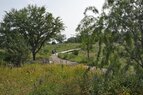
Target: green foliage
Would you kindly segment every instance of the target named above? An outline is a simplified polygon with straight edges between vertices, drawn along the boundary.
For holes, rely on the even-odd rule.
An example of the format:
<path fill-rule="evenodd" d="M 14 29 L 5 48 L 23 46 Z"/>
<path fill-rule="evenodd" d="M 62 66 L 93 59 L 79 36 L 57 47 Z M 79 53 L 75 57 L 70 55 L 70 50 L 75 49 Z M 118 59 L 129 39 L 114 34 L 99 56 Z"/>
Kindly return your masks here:
<path fill-rule="evenodd" d="M 101 95 L 110 95 L 108 94 L 117 95 L 139 95 L 143 94 L 143 91 L 141 89 L 143 88 L 142 84 L 143 86 L 143 82 L 141 76 L 140 76 L 137 74 L 129 74 L 129 75 L 126 73 L 116 73 L 116 75 L 105 76 L 99 77 L 100 76 L 95 76 L 94 81 L 94 94 Z"/>
<path fill-rule="evenodd" d="M 65 41 L 66 37 L 65 35 L 59 34 L 61 35 L 57 35 L 55 39 L 58 43 L 63 43 Z"/>
<path fill-rule="evenodd" d="M 62 53 L 58 55 L 58 57 L 64 59 L 69 60 L 75 62 L 77 62 L 83 64 L 89 65 L 93 65 L 94 56 L 95 55 L 90 52 L 90 56 L 89 60 L 87 59 L 86 52 L 82 50 L 79 50 L 78 53 L 78 55 L 72 54 L 75 52 L 66 53 Z"/>
<path fill-rule="evenodd" d="M 112 35 L 112 40 L 110 39 L 109 41 L 109 37 L 107 38 L 110 43 L 118 43 L 119 45 L 124 47 L 124 53 L 126 56 L 127 61 L 129 59 L 133 61 L 135 63 L 143 67 L 143 62 L 142 58 L 143 52 L 143 36 L 142 19 L 143 19 L 141 15 L 142 15 L 142 6 L 143 8 L 142 1 L 140 0 L 113 0 L 108 0 L 105 4 L 106 8 L 104 9 L 110 9 L 110 10 L 109 14 L 105 14 L 106 18 L 104 22 L 102 23 L 106 23 L 108 25 L 105 29 L 105 33 L 109 31 Z"/>
<path fill-rule="evenodd" d="M 58 71 L 58 75 L 52 75 L 55 76 L 56 80 L 51 81 L 47 80 L 45 80 L 42 84 L 37 86 L 37 87 L 32 93 L 32 95 L 38 94 L 43 95 L 47 94 L 50 95 L 77 95 L 81 94 L 81 95 L 85 94 L 83 95 L 90 95 L 90 91 L 89 89 L 91 86 L 90 81 L 90 77 L 89 73 L 86 73 L 86 78 L 85 76 L 84 69 L 80 67 L 75 68 L 74 71 L 71 67 L 72 70 L 68 70 L 68 74 L 66 69 L 68 69 L 67 67 L 63 66 L 63 70 L 62 71 Z M 44 78 L 47 79 L 47 77 L 50 78 L 50 77 L 46 75 Z"/>
<path fill-rule="evenodd" d="M 75 50 L 71 53 L 77 56 L 79 54 L 79 50 Z"/>
<path fill-rule="evenodd" d="M 10 95 L 8 94 L 17 95 L 63 95 L 83 95 L 83 93 L 88 93 L 84 95 L 91 95 L 89 94 L 88 94 L 90 90 L 91 82 L 90 84 L 93 75 L 89 72 L 86 73 L 86 77 L 85 78 L 85 73 L 86 69 L 82 65 L 74 66 L 56 65 L 48 65 L 50 64 L 44 65 L 36 64 L 32 64 L 30 65 L 24 65 L 23 67 L 15 68 L 9 69 L 11 68 L 4 67 L 0 67 L 0 90 L 0 94 L 3 95 Z"/>
<path fill-rule="evenodd" d="M 81 39 L 79 35 L 76 35 L 76 37 L 71 37 L 67 39 L 68 40 L 64 42 L 66 43 L 80 43 L 81 41 Z"/>
<path fill-rule="evenodd" d="M 116 57 L 119 61 L 122 58 L 127 61 L 130 60 L 130 62 L 137 64 L 143 67 L 143 41 L 143 36 L 142 19 L 143 21 L 142 14 L 142 9 L 143 5 L 141 0 L 135 1 L 137 0 L 106 0 L 104 7 L 103 5 L 103 10 L 101 14 L 96 16 L 94 15 L 88 15 L 86 12 L 91 11 L 95 14 L 99 13 L 98 12 L 95 7 L 88 7 L 85 11 L 85 16 L 81 21 L 77 29 L 79 34 L 83 37 L 83 41 L 82 45 L 86 47 L 87 55 L 89 60 L 89 52 L 90 48 L 89 47 L 94 43 L 99 46 L 96 49 L 97 53 L 96 51 L 97 56 L 95 58 L 95 62 L 96 66 L 104 67 L 105 66 L 109 66 L 110 63 L 114 62 L 113 60 L 117 61 L 115 60 L 117 59 L 112 59 L 112 56 L 118 56 Z M 120 56 L 120 47 L 124 47 L 122 49 L 122 54 L 126 56 Z M 106 8 L 108 11 L 110 12 L 106 12 Z"/>
<path fill-rule="evenodd" d="M 54 49 L 58 52 L 59 52 L 72 49 L 77 48 L 81 47 L 80 46 L 80 44 L 76 43 L 62 43 L 53 45 L 49 44 L 45 44 L 44 48 L 43 46 L 42 48 L 37 55 L 37 58 L 40 58 L 38 57 L 43 58 L 48 58 L 52 53 L 53 48 Z"/>
<path fill-rule="evenodd" d="M 0 66 L 3 65 L 7 64 L 4 62 L 4 60 L 6 56 L 6 55 L 5 51 L 0 49 Z"/>
<path fill-rule="evenodd" d="M 22 67 L 16 68 L 0 67 L 0 94 L 3 95 L 7 95 L 11 94 L 16 95 L 63 95 L 97 95 L 110 95 L 108 94 L 115 95 L 142 95 L 143 93 L 142 88 L 143 90 L 143 70 L 139 67 L 137 72 L 129 70 L 124 71 L 124 73 L 122 73 L 122 69 L 115 71 L 117 72 L 113 74 L 111 70 L 109 74 L 103 73 L 101 72 L 103 71 L 98 68 L 95 69 L 97 70 L 91 70 L 82 65 L 73 66 L 57 65 L 52 64 L 52 65 L 47 64 L 47 65 L 36 64 L 32 64 L 28 65 L 28 64 Z"/>
<path fill-rule="evenodd" d="M 7 32 L 9 31 L 1 31 L 1 34 L 4 35 L 3 38 L 3 43 L 1 45 L 3 49 L 5 52 L 6 53 L 2 56 L 4 56 L 3 61 L 5 61 L 16 66 L 19 66 L 26 61 L 29 55 L 29 53 L 28 46 L 26 46 L 26 42 L 23 37 L 23 36 L 20 35 L 17 31 L 11 30 L 12 31 Z"/>
<path fill-rule="evenodd" d="M 46 8 L 44 7 L 40 7 L 29 5 L 29 6 L 19 10 L 13 9 L 9 12 L 6 12 L 6 14 L 2 22 L 1 21 L 0 32 L 0 40 L 7 33 L 6 37 L 12 36 L 13 38 L 16 36 L 17 39 L 20 40 L 22 39 L 18 39 L 17 36 L 21 36 L 23 40 L 26 40 L 23 42 L 26 42 L 25 46 L 28 46 L 29 51 L 31 51 L 33 58 L 34 61 L 36 56 L 36 55 L 44 44 L 46 43 L 44 42 L 50 41 L 52 37 L 53 38 L 63 30 L 64 30 L 64 28 L 63 23 L 59 17 L 55 18 L 54 18 L 52 14 L 48 12 L 46 12 Z M 19 47 L 21 45 L 15 42 Z M 18 34 L 14 36 L 15 33 Z M 10 41 L 10 39 L 6 39 L 9 41 Z M 8 35 L 11 34 L 13 35 Z"/>

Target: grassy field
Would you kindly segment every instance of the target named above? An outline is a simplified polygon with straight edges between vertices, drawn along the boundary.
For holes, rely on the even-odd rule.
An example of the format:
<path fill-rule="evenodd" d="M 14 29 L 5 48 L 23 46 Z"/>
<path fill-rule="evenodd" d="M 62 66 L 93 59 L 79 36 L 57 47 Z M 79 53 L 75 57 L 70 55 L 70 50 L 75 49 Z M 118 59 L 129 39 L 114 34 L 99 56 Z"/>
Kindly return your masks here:
<path fill-rule="evenodd" d="M 73 61 L 80 63 L 87 63 L 87 59 L 86 61 L 87 57 L 85 52 L 80 50 L 78 53 L 78 55 L 74 55 L 72 52 L 68 53 L 63 53 L 59 54 L 59 57 L 63 59 L 65 59 Z"/>
<path fill-rule="evenodd" d="M 29 64 L 25 64 L 20 67 L 10 67 L 2 65 L 0 67 L 0 95 L 143 95 L 143 69 L 141 68 L 131 66 L 127 68 L 124 66 L 125 67 L 119 69 L 116 64 L 112 65 L 108 70 L 110 70 L 105 73 L 101 72 L 101 68 L 97 68 L 92 70 L 87 68 L 83 65 L 81 64 L 74 66 L 61 65 L 51 64 L 31 64 L 27 63 Z M 51 52 L 52 49 L 56 49 L 57 51 L 58 52 L 75 48 L 79 48 L 80 44 L 62 44 L 58 45 L 47 45 L 38 53 L 37 58 L 47 58 L 50 56 Z M 81 51 L 70 53 L 62 54 L 58 55 L 62 58 L 67 59 L 81 63 L 85 63 L 87 66 L 86 52 L 83 50 L 79 50 Z M 3 62 L 4 55 L 4 51 L 2 49 L 0 52 L 0 63 Z M 90 52 L 90 58 L 93 60 L 96 55 L 96 51 L 94 50 Z M 122 60 L 121 63 L 125 65 L 125 61 Z"/>
<path fill-rule="evenodd" d="M 76 43 L 69 43 L 67 44 L 61 44 L 49 45 L 45 45 L 40 51 L 37 55 L 38 58 L 42 58 L 46 57 L 46 58 L 50 56 L 52 52 L 53 48 L 54 49 L 58 52 L 67 50 L 77 48 L 81 47 L 80 46 L 80 44 Z"/>
<path fill-rule="evenodd" d="M 91 65 L 90 61 L 93 61 L 96 57 L 95 51 L 94 53 L 93 50 L 89 52 L 91 53 L 88 55 L 90 55 L 90 59 L 88 61 L 87 56 L 87 55 L 86 51 L 82 50 L 80 50 L 79 49 L 78 54 L 74 54 L 74 52 L 67 53 L 63 53 L 58 55 L 59 57 L 60 58 L 72 61 L 84 64 Z"/>
<path fill-rule="evenodd" d="M 86 69 L 81 65 L 76 66 L 72 66 L 54 65 L 46 64 L 48 65 L 35 64 L 31 64 L 29 65 L 25 65 L 21 67 L 17 68 L 13 68 L 11 69 L 7 67 L 0 67 L 0 95 L 82 95 L 82 93 L 89 93 L 89 88 L 85 87 L 87 86 L 91 86 L 89 82 L 91 81 L 93 77 L 93 73 L 86 73 L 86 78 L 85 75 Z M 66 94 L 66 93 L 70 93 L 71 94 Z"/>
<path fill-rule="evenodd" d="M 89 60 L 87 56 L 87 51 L 85 49 L 81 48 L 81 50 L 79 50 L 77 54 L 74 54 L 74 52 L 64 53 L 59 54 L 58 57 L 64 59 L 69 60 L 74 62 L 78 62 L 79 63 L 88 65 L 95 66 L 99 65 L 100 64 L 96 64 L 96 61 L 98 53 L 98 49 L 99 49 L 98 45 L 94 44 L 92 48 L 89 52 Z M 117 63 L 121 63 L 123 66 L 126 65 L 127 61 L 123 58 L 119 58 L 119 61 L 121 61 Z M 100 63 L 103 58 L 104 56 L 103 53 L 103 52 L 102 50 L 99 60 L 100 58 Z M 111 64 L 108 65 L 104 64 L 104 67 L 107 67 Z M 120 51 L 123 51 L 122 48 L 123 47 L 120 47 Z"/>
<path fill-rule="evenodd" d="M 67 50 L 77 48 L 81 47 L 80 46 L 80 44 L 76 43 L 69 43 L 65 44 L 54 44 L 56 45 L 47 44 L 41 48 L 41 50 L 37 53 L 36 58 L 36 62 L 41 63 L 41 60 L 46 59 L 48 59 L 51 54 L 52 54 L 52 50 L 54 49 L 58 52 Z M 5 60 L 4 62 L 6 54 L 4 50 L 0 49 L 0 65 L 5 64 L 6 64 Z M 32 54 L 30 54 L 27 62 L 25 63 L 29 63 L 30 62 L 31 63 L 32 58 Z"/>
<path fill-rule="evenodd" d="M 111 75 L 107 77 L 102 73 L 99 69 L 90 71 L 82 65 L 72 66 L 61 65 L 49 64 L 43 64 L 45 65 L 39 64 L 25 64 L 24 66 L 17 68 L 0 67 L 0 95 L 142 95 L 143 93 L 142 88 L 143 90 L 143 81 L 141 80 L 142 74 L 143 71 L 138 74 L 117 73 L 117 74 L 113 76 Z"/>

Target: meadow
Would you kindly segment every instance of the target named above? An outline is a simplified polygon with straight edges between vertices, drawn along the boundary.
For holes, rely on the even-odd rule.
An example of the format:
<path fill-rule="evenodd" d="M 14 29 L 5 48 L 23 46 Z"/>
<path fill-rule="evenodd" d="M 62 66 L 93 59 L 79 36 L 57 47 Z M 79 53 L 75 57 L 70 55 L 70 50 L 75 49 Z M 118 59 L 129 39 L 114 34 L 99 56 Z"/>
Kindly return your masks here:
<path fill-rule="evenodd" d="M 114 75 L 110 73 L 108 76 L 106 74 L 102 73 L 100 69 L 92 70 L 90 70 L 83 65 L 70 66 L 66 65 L 45 64 L 26 64 L 21 67 L 16 67 L 12 68 L 0 66 L 0 95 L 142 95 L 143 93 L 142 88 L 143 90 L 143 82 L 141 79 L 143 70 L 140 70 L 140 73 L 126 72 L 127 73 L 118 72 L 114 73 Z"/>
<path fill-rule="evenodd" d="M 100 13 L 96 7 L 98 6 L 87 6 L 84 12 L 84 16 L 76 27 L 75 26 L 76 36 L 66 39 L 66 35 L 61 33 L 67 28 L 61 17 L 56 17 L 51 13 L 47 12 L 47 6 L 29 5 L 21 9 L 12 9 L 9 11 L 5 11 L 5 15 L 3 15 L 3 19 L 0 23 L 0 95 L 143 95 L 143 20 L 142 16 L 143 10 L 143 4 L 142 0 L 106 0 L 103 5 Z M 64 53 L 63 52 L 59 54 L 59 52 L 69 50 L 74 49 L 72 52 Z M 70 33 L 74 33 L 71 30 Z M 60 44 L 56 44 L 57 41 Z M 80 50 L 74 50 L 79 48 Z M 108 10 L 110 12 L 105 12 Z M 52 41 L 52 43 L 47 43 Z M 58 52 L 57 54 L 54 53 Z M 74 61 L 76 62 L 69 62 Z"/>
<path fill-rule="evenodd" d="M 94 59 L 96 58 L 97 54 L 97 49 L 98 49 L 97 45 L 93 45 L 93 48 L 90 50 L 89 55 L 89 59 L 88 61 L 87 55 L 87 51 L 81 47 L 80 46 L 81 49 L 80 50 L 76 50 L 72 52 L 66 53 L 61 53 L 57 56 L 60 58 L 68 60 L 75 62 L 77 62 L 83 64 L 89 65 L 93 65 L 92 62 L 96 61 Z"/>
<path fill-rule="evenodd" d="M 50 44 L 45 44 L 45 46 L 43 46 L 41 50 L 37 53 L 36 57 L 36 61 L 32 61 L 32 56 L 30 53 L 29 57 L 25 63 L 42 63 L 42 61 L 40 60 L 47 59 L 48 60 L 52 53 L 52 49 L 53 51 L 55 48 L 56 52 L 59 52 L 71 49 L 78 48 L 80 47 L 80 44 L 78 43 L 68 43 L 64 44 L 66 43 L 62 43 L 60 44 L 52 44 L 54 45 Z M 2 49 L 0 49 L 0 65 L 5 65 L 8 63 L 6 62 L 5 61 L 5 57 L 7 56 L 6 52 Z"/>
<path fill-rule="evenodd" d="M 102 68 L 96 65 L 96 69 L 93 69 L 89 66 L 89 68 L 88 68 L 84 65 L 92 65 L 90 63 L 88 64 L 86 57 L 86 53 L 84 50 L 74 51 L 70 53 L 66 54 L 60 54 L 59 56 L 72 61 L 76 61 L 82 64 L 71 66 L 59 64 L 42 64 L 37 62 L 39 61 L 32 63 L 28 63 L 28 62 L 24 64 L 20 67 L 14 67 L 2 65 L 0 65 L 0 95 L 142 95 L 143 93 L 142 88 L 143 90 L 143 79 L 142 81 L 143 74 L 142 76 L 143 71 L 142 68 L 138 67 L 137 65 L 131 66 L 126 65 L 125 61 L 121 60 L 118 64 L 114 64 L 108 65 L 107 71 L 105 72 L 102 71 Z M 56 48 L 57 52 L 58 52 L 75 48 L 79 48 L 80 44 L 63 44 L 61 45 L 47 45 L 43 47 L 39 54 L 38 53 L 37 58 L 48 58 L 51 54 L 51 50 Z M 97 51 L 93 50 L 90 52 L 91 62 L 96 58 L 94 58 Z M 1 62 L 5 62 L 2 60 L 4 57 L 4 52 L 2 49 L 0 53 Z M 119 63 L 123 63 L 120 67 Z"/>
<path fill-rule="evenodd" d="M 63 43 L 59 44 L 52 44 L 54 45 L 50 44 L 43 46 L 43 47 L 39 52 L 37 55 L 37 57 L 41 58 L 39 57 L 44 58 L 45 58 L 49 57 L 52 53 L 52 50 L 55 49 L 57 53 L 58 52 L 59 52 L 71 49 L 78 48 L 80 47 L 80 44 L 78 43 Z"/>
<path fill-rule="evenodd" d="M 17 68 L 0 67 L 0 95 L 82 95 L 88 93 L 91 88 L 88 87 L 88 86 L 92 87 L 90 83 L 92 79 L 94 74 L 93 72 L 89 72 L 85 74 L 86 70 L 82 65 L 74 66 L 59 65 L 51 64 L 44 65 L 40 64 L 26 64 L 21 67 Z"/>

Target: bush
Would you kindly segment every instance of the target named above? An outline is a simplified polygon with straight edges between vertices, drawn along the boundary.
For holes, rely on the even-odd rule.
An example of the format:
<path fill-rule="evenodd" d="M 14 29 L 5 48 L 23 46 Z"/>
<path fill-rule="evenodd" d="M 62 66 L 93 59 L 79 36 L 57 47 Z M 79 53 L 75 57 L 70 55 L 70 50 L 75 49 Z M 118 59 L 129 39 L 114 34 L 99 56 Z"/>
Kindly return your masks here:
<path fill-rule="evenodd" d="M 102 75 L 104 76 L 99 76 L 95 75 L 94 80 L 94 91 L 93 91 L 95 95 L 143 95 L 143 90 L 142 92 L 143 86 L 143 75 L 141 76 L 138 75 L 140 74 L 128 74 L 124 72 L 125 73 L 118 73 L 120 72 L 106 76 Z"/>
<path fill-rule="evenodd" d="M 78 50 L 74 50 L 72 53 L 72 54 L 77 55 L 79 54 L 79 51 Z"/>
<path fill-rule="evenodd" d="M 27 45 L 26 47 L 24 42 L 23 44 L 21 41 L 21 45 L 19 41 L 19 43 L 20 45 L 17 44 L 9 46 L 9 47 L 5 49 L 6 57 L 5 55 L 4 61 L 6 61 L 6 62 L 14 65 L 15 66 L 21 66 L 21 64 L 22 64 L 27 61 L 27 60 L 29 57 L 29 51 Z"/>
<path fill-rule="evenodd" d="M 15 52 L 17 53 L 7 53 L 6 57 L 5 57 L 4 61 L 9 62 L 6 64 L 13 64 L 15 66 L 21 66 L 21 63 L 22 65 L 25 61 L 26 63 L 26 59 L 27 60 L 29 55 L 27 55 L 29 54 L 25 52 L 25 53 L 20 52 L 22 53 L 18 52 Z"/>
<path fill-rule="evenodd" d="M 29 55 L 29 47 L 27 45 L 27 39 L 26 41 L 22 35 L 20 35 L 20 33 L 18 31 L 7 33 L 7 31 L 5 31 L 6 33 L 3 40 L 4 40 L 2 45 L 2 49 L 4 50 L 6 55 L 4 59 L 6 62 L 12 64 L 16 66 L 20 66 L 21 64 L 25 62 Z"/>
<path fill-rule="evenodd" d="M 0 65 L 5 65 L 6 63 L 5 64 L 4 60 L 6 56 L 5 51 L 4 50 L 0 50 Z"/>

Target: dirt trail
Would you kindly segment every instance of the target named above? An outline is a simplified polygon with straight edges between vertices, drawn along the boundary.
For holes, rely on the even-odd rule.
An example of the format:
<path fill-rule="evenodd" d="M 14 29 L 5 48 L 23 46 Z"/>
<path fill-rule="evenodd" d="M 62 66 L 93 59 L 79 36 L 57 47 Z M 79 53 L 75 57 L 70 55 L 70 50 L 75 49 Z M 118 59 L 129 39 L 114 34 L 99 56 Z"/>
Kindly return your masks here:
<path fill-rule="evenodd" d="M 71 52 L 75 50 L 80 50 L 80 48 L 76 48 L 78 49 L 73 49 L 64 51 L 54 54 L 53 53 L 50 57 L 50 62 L 52 63 L 59 64 L 72 65 L 77 65 L 78 63 L 77 62 L 73 62 L 71 61 L 59 58 L 58 55 L 60 53 L 66 53 Z"/>
<path fill-rule="evenodd" d="M 74 66 L 72 65 L 77 65 L 80 63 L 69 61 L 70 60 L 65 60 L 58 57 L 58 54 L 61 53 L 65 53 L 70 52 L 76 50 L 80 50 L 78 49 L 73 49 L 65 51 L 64 51 L 54 54 L 51 55 L 49 61 L 50 59 L 50 63 L 59 64 L 70 65 Z M 90 71 L 96 70 L 97 69 L 94 65 L 93 67 L 85 65 L 84 67 L 88 69 L 90 69 Z M 104 68 L 103 68 L 100 70 L 104 73 L 108 70 Z"/>
<path fill-rule="evenodd" d="M 50 60 L 52 63 L 59 64 L 72 65 L 77 65 L 78 63 L 77 62 L 73 62 L 59 58 L 58 55 L 59 54 L 53 54 L 52 56 L 51 54 Z"/>

